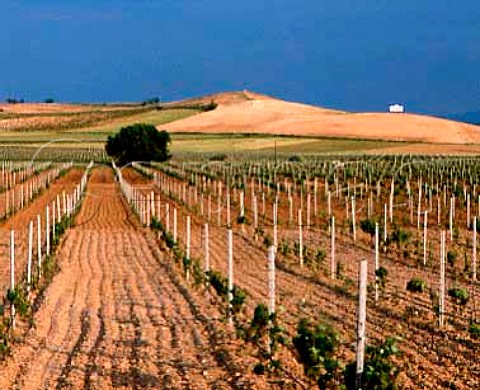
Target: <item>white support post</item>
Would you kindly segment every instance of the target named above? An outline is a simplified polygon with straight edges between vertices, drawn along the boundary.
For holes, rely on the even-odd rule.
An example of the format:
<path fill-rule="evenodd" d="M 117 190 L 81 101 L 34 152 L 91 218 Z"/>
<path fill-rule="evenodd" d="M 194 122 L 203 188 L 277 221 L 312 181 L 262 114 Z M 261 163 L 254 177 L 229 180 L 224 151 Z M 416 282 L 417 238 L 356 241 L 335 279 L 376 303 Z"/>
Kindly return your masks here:
<path fill-rule="evenodd" d="M 231 210 L 230 205 L 231 207 L 230 194 L 230 190 L 231 189 L 227 188 L 226 199 L 226 222 L 227 226 L 231 226 Z"/>
<path fill-rule="evenodd" d="M 253 206 L 254 220 L 255 238 L 255 239 L 257 238 L 258 230 L 258 205 L 257 198 L 254 194 L 253 201 Z"/>
<path fill-rule="evenodd" d="M 67 208 L 66 201 L 66 195 L 65 191 L 62 191 L 63 209 L 63 215 L 66 215 L 67 211 L 66 206 Z"/>
<path fill-rule="evenodd" d="M 471 217 L 470 206 L 470 193 L 468 193 L 467 196 L 467 216 L 466 225 L 467 229 L 470 228 Z"/>
<path fill-rule="evenodd" d="M 244 190 L 240 191 L 240 216 L 242 219 L 245 215 L 244 197 Z"/>
<path fill-rule="evenodd" d="M 28 238 L 28 242 L 27 263 L 27 292 L 29 293 L 31 289 L 32 283 L 32 268 L 33 246 L 33 221 L 29 222 Z"/>
<path fill-rule="evenodd" d="M 190 262 L 190 255 L 191 237 L 191 219 L 189 215 L 186 218 L 186 257 Z M 190 277 L 190 274 L 189 267 L 187 267 L 186 274 L 186 280 L 188 281 Z"/>
<path fill-rule="evenodd" d="M 450 241 L 453 241 L 453 199 L 451 196 L 450 200 L 450 204 L 449 221 L 449 229 Z"/>
<path fill-rule="evenodd" d="M 473 218 L 473 227 L 472 248 L 472 275 L 473 281 L 476 281 L 476 270 L 477 250 L 477 218 L 475 215 Z"/>
<path fill-rule="evenodd" d="M 167 203 L 165 205 L 166 212 L 165 210 L 165 216 L 166 220 L 165 222 L 165 226 L 167 233 L 170 233 L 170 205 L 171 204 Z"/>
<path fill-rule="evenodd" d="M 307 229 L 310 229 L 311 227 L 311 196 L 309 191 L 307 194 L 307 198 L 306 202 L 307 202 L 306 208 L 307 206 L 306 215 L 306 221 Z"/>
<path fill-rule="evenodd" d="M 57 198 L 56 196 L 57 202 L 57 207 L 56 205 L 57 211 L 57 221 L 59 224 L 62 218 L 61 213 L 61 211 L 60 198 L 58 194 L 57 193 Z"/>
<path fill-rule="evenodd" d="M 56 236 L 56 205 L 55 201 L 53 201 L 52 206 L 52 240 L 54 243 Z"/>
<path fill-rule="evenodd" d="M 46 236 L 46 256 L 49 256 L 50 254 L 50 220 L 49 207 L 47 204 L 46 209 L 46 215 L 45 213 L 46 219 L 46 232 L 45 230 Z"/>
<path fill-rule="evenodd" d="M 222 205 L 222 199 L 221 192 L 219 192 L 217 196 L 217 225 L 220 226 L 221 226 Z"/>
<path fill-rule="evenodd" d="M 440 198 L 437 194 L 437 225 L 440 225 L 441 221 L 441 203 Z"/>
<path fill-rule="evenodd" d="M 273 203 L 273 243 L 275 251 L 276 253 L 278 246 L 278 235 L 277 216 L 277 202 Z"/>
<path fill-rule="evenodd" d="M 293 200 L 291 196 L 292 195 L 288 195 L 288 225 L 291 226 L 293 222 Z"/>
<path fill-rule="evenodd" d="M 299 263 L 302 268 L 303 266 L 303 241 L 302 222 L 302 210 L 300 209 L 298 209 L 298 218 L 299 246 Z"/>
<path fill-rule="evenodd" d="M 10 233 L 10 287 L 11 291 L 15 291 L 15 235 L 14 230 L 11 230 Z M 11 302 L 11 318 L 12 328 L 15 329 L 15 306 L 13 302 Z"/>
<path fill-rule="evenodd" d="M 331 193 L 332 192 L 328 191 L 327 196 L 327 200 L 328 216 L 330 217 L 332 215 L 331 200 Z"/>
<path fill-rule="evenodd" d="M 445 256 L 446 258 L 445 249 L 446 234 L 445 231 L 441 231 L 440 262 L 440 276 L 439 299 L 439 325 L 442 329 L 444 325 L 445 297 Z"/>
<path fill-rule="evenodd" d="M 424 215 L 424 222 L 423 241 L 423 265 L 426 266 L 427 260 L 427 245 L 428 229 L 428 212 L 429 211 L 425 210 Z"/>
<path fill-rule="evenodd" d="M 353 240 L 355 243 L 356 239 L 356 228 L 355 211 L 355 197 L 353 196 L 351 197 L 352 207 L 352 228 Z"/>
<path fill-rule="evenodd" d="M 37 216 L 37 257 L 38 277 L 39 282 L 41 280 L 40 279 L 42 275 L 42 253 L 41 224 L 41 218 L 39 214 Z"/>
<path fill-rule="evenodd" d="M 204 223 L 204 258 L 205 264 L 204 268 L 205 272 L 211 271 L 210 270 L 210 263 L 209 244 L 209 227 L 208 223 Z"/>
<path fill-rule="evenodd" d="M 367 274 L 368 264 L 366 260 L 361 260 L 359 267 L 359 296 L 357 318 L 357 334 L 356 357 L 356 371 L 357 389 L 360 389 L 361 379 L 364 367 L 364 357 L 366 341 L 366 310 L 367 278 Z"/>
<path fill-rule="evenodd" d="M 387 233 L 387 205 L 385 202 L 384 207 L 384 230 L 383 234 L 384 242 L 385 244 L 387 241 L 388 234 Z"/>
<path fill-rule="evenodd" d="M 418 194 L 419 198 L 418 197 L 417 211 L 417 230 L 421 229 L 420 228 L 420 220 L 421 208 L 422 190 L 422 186 L 420 182 Z"/>
<path fill-rule="evenodd" d="M 211 222 L 212 208 L 212 202 L 211 195 L 209 192 L 207 199 L 207 218 L 208 222 Z"/>
<path fill-rule="evenodd" d="M 276 295 L 275 290 L 275 249 L 272 245 L 268 249 L 268 303 L 269 301 L 268 307 L 270 315 L 275 313 L 275 299 Z"/>
<path fill-rule="evenodd" d="M 155 195 L 154 191 L 151 191 L 150 198 L 150 213 L 151 211 L 149 218 L 148 225 L 150 225 L 150 221 L 154 218 L 156 218 L 155 207 Z"/>
<path fill-rule="evenodd" d="M 389 202 L 389 211 L 390 223 L 393 223 L 393 208 L 394 192 L 393 187 L 394 187 L 393 183 L 394 183 L 392 180 L 392 188 L 390 193 Z"/>
<path fill-rule="evenodd" d="M 331 216 L 331 252 L 330 267 L 331 279 L 335 279 L 336 274 L 335 253 L 335 216 Z"/>
<path fill-rule="evenodd" d="M 173 239 L 176 244 L 177 242 L 177 210 L 175 206 L 174 205 L 173 214 Z"/>
<path fill-rule="evenodd" d="M 227 274 L 228 280 L 228 311 L 229 325 L 233 325 L 232 311 L 233 289 L 233 233 L 231 228 L 228 228 L 227 233 L 227 270 L 228 276 Z"/>
<path fill-rule="evenodd" d="M 377 302 L 379 298 L 379 287 L 378 289 L 379 279 L 377 273 L 377 272 L 379 268 L 379 225 L 377 221 L 375 224 L 375 301 Z"/>

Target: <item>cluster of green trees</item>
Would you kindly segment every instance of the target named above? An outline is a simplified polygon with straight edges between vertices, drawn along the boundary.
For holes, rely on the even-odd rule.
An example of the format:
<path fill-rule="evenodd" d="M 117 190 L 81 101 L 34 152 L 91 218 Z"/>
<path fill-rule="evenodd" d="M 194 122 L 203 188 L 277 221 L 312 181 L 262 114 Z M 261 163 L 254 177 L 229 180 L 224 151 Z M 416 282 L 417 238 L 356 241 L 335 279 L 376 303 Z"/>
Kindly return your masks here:
<path fill-rule="evenodd" d="M 158 131 L 153 125 L 147 124 L 136 124 L 122 128 L 117 134 L 107 137 L 106 150 L 107 154 L 115 160 L 118 164 L 123 165 L 136 161 L 156 161 L 161 162 L 166 161 L 171 158 L 169 151 L 169 145 L 171 141 L 169 133 L 165 131 Z"/>

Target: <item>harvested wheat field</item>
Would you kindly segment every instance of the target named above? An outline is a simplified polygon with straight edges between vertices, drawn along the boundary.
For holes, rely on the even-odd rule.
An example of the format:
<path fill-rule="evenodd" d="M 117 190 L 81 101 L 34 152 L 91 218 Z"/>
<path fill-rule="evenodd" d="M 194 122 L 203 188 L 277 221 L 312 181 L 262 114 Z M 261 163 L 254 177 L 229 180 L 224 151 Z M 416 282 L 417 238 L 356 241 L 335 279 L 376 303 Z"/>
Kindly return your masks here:
<path fill-rule="evenodd" d="M 162 127 L 175 132 L 234 133 L 252 133 L 286 135 L 373 139 L 400 141 L 416 141 L 438 143 L 463 144 L 480 142 L 480 129 L 476 126 L 461 123 L 422 115 L 379 113 L 352 113 L 325 109 L 303 104 L 289 102 L 245 91 L 243 100 L 236 94 L 221 94 L 218 100 L 218 107 L 214 110 L 174 122 Z M 202 101 L 216 100 L 215 95 L 206 98 Z"/>
<path fill-rule="evenodd" d="M 104 111 L 119 110 L 131 108 L 126 102 L 124 105 L 112 106 L 114 105 L 104 105 L 106 106 L 92 104 L 56 103 L 20 103 L 16 104 L 0 103 L 0 112 L 12 114 L 63 114 L 96 111 Z"/>

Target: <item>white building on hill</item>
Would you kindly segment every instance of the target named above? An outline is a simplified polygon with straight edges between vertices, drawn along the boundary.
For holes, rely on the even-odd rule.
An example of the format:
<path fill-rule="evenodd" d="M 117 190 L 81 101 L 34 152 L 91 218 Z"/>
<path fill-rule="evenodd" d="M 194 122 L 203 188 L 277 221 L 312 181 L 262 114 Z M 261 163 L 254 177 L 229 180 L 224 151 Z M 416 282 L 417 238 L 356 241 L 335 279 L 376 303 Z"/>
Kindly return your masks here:
<path fill-rule="evenodd" d="M 389 106 L 389 112 L 392 113 L 404 113 L 405 111 L 404 105 L 398 104 L 393 104 Z"/>

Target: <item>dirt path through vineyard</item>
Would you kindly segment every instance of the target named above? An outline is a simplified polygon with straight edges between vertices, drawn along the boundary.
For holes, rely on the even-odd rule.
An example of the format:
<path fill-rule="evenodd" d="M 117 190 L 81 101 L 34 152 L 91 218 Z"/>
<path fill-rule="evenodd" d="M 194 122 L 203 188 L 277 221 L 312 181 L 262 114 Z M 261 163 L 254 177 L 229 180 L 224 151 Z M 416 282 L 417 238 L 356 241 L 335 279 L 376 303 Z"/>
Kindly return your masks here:
<path fill-rule="evenodd" d="M 87 190 L 87 195 L 77 220 L 77 226 L 68 232 L 57 255 L 61 270 L 47 290 L 43 304 L 35 316 L 35 325 L 22 343 L 13 346 L 13 355 L 0 370 L 0 388 L 5 389 L 181 389 L 263 388 L 262 384 L 248 377 L 251 370 L 238 357 L 238 349 L 227 340 L 216 308 L 204 302 L 203 298 L 187 288 L 184 281 L 180 279 L 159 250 L 153 236 L 148 230 L 140 228 L 123 201 L 110 169 L 100 168 L 93 171 Z"/>

